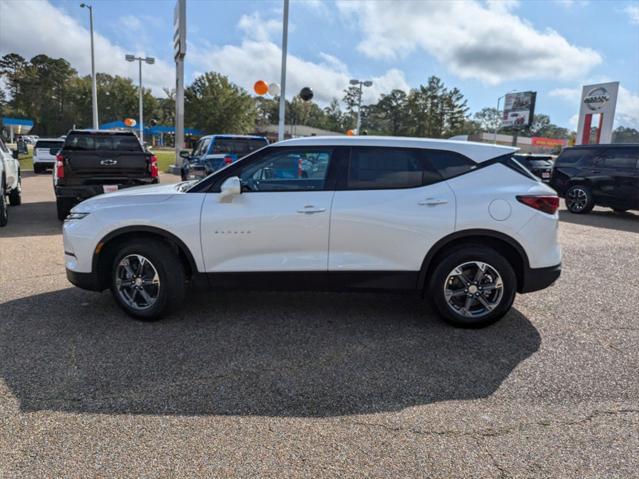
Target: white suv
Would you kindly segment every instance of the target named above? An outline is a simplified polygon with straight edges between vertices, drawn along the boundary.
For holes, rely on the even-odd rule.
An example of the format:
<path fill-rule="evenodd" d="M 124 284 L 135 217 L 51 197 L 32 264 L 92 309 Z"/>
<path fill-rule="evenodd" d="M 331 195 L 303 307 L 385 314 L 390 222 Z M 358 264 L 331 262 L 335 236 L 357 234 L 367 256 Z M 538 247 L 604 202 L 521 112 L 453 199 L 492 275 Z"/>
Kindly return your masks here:
<path fill-rule="evenodd" d="M 33 163 L 33 169 L 35 174 L 44 172 L 48 169 L 54 169 L 56 162 L 56 157 L 58 153 L 62 148 L 64 144 L 64 139 L 60 138 L 52 138 L 50 139 L 38 139 L 34 146 L 32 159 Z"/>
<path fill-rule="evenodd" d="M 6 225 L 8 221 L 8 205 L 17 206 L 21 204 L 21 174 L 19 161 L 14 157 L 12 152 L 0 137 L 0 227 Z"/>
<path fill-rule="evenodd" d="M 510 310 L 516 292 L 524 293 L 548 287 L 560 274 L 560 249 L 557 242 L 558 196 L 512 158 L 514 148 L 455 141 L 380 137 L 311 137 L 280 142 L 261 149 L 198 182 L 134 188 L 90 198 L 74 208 L 64 224 L 64 252 L 68 279 L 78 287 L 98 291 L 110 288 L 118 304 L 133 317 L 150 320 L 178 307 L 185 294 L 187 281 L 205 278 L 211 288 L 354 290 L 412 290 L 429 298 L 442 317 L 457 326 L 474 327 L 491 324 Z"/>

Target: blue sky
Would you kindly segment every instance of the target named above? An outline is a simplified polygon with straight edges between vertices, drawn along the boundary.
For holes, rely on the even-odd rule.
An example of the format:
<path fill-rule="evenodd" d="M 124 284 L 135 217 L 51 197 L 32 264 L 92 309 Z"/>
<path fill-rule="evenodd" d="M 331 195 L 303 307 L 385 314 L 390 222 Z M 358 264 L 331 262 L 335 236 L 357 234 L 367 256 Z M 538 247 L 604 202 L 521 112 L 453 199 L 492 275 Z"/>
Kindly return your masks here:
<path fill-rule="evenodd" d="M 292 0 L 290 11 L 289 62 L 289 95 L 308 85 L 322 104 L 338 96 L 350 77 L 375 80 L 364 100 L 369 102 L 393 88 L 410 88 L 425 82 L 430 75 L 440 76 L 448 87 L 458 87 L 467 99 L 471 112 L 496 104 L 497 98 L 510 90 L 538 91 L 537 111 L 549 114 L 554 123 L 574 129 L 581 84 L 617 80 L 622 82 L 616 123 L 639 128 L 639 1 L 556 0 L 536 1 L 503 0 L 362 2 L 354 1 Z M 282 1 L 229 1 L 187 0 L 188 46 L 186 61 L 187 84 L 196 75 L 209 70 L 220 71 L 248 90 L 257 79 L 279 82 Z M 172 24 L 174 0 L 94 0 L 98 70 L 135 77 L 134 67 L 123 60 L 124 52 L 152 55 L 159 59 L 156 65 L 145 67 L 145 81 L 157 94 L 174 84 L 174 64 L 172 58 Z M 67 58 L 80 73 L 89 73 L 88 12 L 73 0 L 0 0 L 0 55 L 12 50 L 27 57 L 40 53 Z"/>

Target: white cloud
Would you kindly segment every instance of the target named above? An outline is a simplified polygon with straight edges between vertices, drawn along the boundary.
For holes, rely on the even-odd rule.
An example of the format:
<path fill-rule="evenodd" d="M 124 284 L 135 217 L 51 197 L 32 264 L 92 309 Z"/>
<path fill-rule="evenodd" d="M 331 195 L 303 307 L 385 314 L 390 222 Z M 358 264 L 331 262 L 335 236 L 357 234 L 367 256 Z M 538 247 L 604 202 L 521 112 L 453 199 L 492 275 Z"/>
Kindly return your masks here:
<path fill-rule="evenodd" d="M 255 12 L 249 15 L 242 15 L 238 24 L 238 28 L 243 31 L 247 38 L 259 41 L 266 41 L 275 33 L 281 33 L 282 27 L 282 21 L 280 20 L 272 19 L 264 20 L 258 12 Z M 289 31 L 290 29 L 290 22 L 289 24 Z"/>
<path fill-rule="evenodd" d="M 39 1 L 23 0 L 19 1 L 0 0 L 0 55 L 13 52 L 17 53 L 28 59 L 39 54 L 65 58 L 82 75 L 90 74 L 91 69 L 90 52 L 90 37 L 88 29 L 47 1 Z M 125 53 L 134 53 L 138 55 L 153 55 L 153 51 L 126 51 L 96 31 L 95 33 L 96 71 L 126 76 L 137 80 L 137 65 L 124 60 Z M 144 81 L 146 86 L 152 89 L 155 94 L 160 95 L 162 87 L 173 85 L 175 76 L 173 65 L 157 59 L 154 65 L 144 65 Z M 136 17 L 129 16 L 119 19 L 133 26 L 140 21 Z M 11 15 L 3 14 L 11 11 Z"/>
<path fill-rule="evenodd" d="M 121 17 L 119 21 L 122 27 L 126 28 L 126 29 L 138 31 L 142 27 L 142 23 L 140 19 L 133 15 L 126 15 Z"/>
<path fill-rule="evenodd" d="M 635 25 L 639 25 L 639 4 L 635 4 L 631 5 L 627 5 L 623 10 L 628 16 L 630 23 Z"/>
<path fill-rule="evenodd" d="M 489 84 L 498 84 L 505 81 L 533 77 L 558 78 L 564 80 L 579 78 L 603 60 L 595 50 L 573 45 L 554 30 L 539 31 L 528 22 L 512 12 L 518 2 L 497 2 L 481 3 L 474 0 L 442 2 L 430 2 L 422 9 L 419 2 L 396 1 L 354 2 L 339 0 L 337 6 L 345 22 L 357 24 L 364 37 L 357 46 L 358 50 L 371 58 L 385 60 L 394 60 L 420 50 L 432 55 L 452 72 L 461 77 L 478 79 Z"/>
<path fill-rule="evenodd" d="M 630 91 L 622 85 L 620 85 L 618 94 L 614 126 L 624 126 L 639 129 L 639 93 Z M 574 105 L 576 113 L 570 120 L 570 124 L 575 128 L 577 123 L 579 104 L 582 88 L 576 87 L 574 88 L 558 88 L 550 91 L 549 95 L 563 100 Z"/>

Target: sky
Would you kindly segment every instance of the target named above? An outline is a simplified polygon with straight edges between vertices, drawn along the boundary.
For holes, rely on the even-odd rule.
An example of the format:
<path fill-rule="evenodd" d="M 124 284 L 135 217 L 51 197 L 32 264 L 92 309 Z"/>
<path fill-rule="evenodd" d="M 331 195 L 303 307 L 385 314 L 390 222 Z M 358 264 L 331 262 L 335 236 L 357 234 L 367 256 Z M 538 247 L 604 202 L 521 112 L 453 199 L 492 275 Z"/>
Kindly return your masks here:
<path fill-rule="evenodd" d="M 441 78 L 448 88 L 458 87 L 467 99 L 471 113 L 496 105 L 499 97 L 510 91 L 537 91 L 536 112 L 548 114 L 554 123 L 575 130 L 581 85 L 607 81 L 620 81 L 620 88 L 615 126 L 639 127 L 639 1 L 591 0 L 460 0 L 438 1 L 417 0 L 373 1 L 339 0 L 290 0 L 287 98 L 307 85 L 315 91 L 315 100 L 324 106 L 334 97 L 340 98 L 351 77 L 373 81 L 373 86 L 365 89 L 363 103 L 373 102 L 396 87 L 405 90 L 424 84 L 432 74 Z M 255 81 L 280 82 L 280 73 L 283 0 L 187 0 L 187 49 L 185 61 L 186 84 L 205 71 L 219 71 L 250 92 Z M 96 39 L 96 69 L 100 72 L 129 76 L 137 82 L 137 66 L 123 60 L 126 53 L 156 57 L 155 65 L 144 65 L 144 83 L 157 95 L 163 95 L 162 88 L 175 86 L 175 68 L 172 45 L 174 0 L 83 0 L 93 4 Z M 0 56 L 13 51 L 27 58 L 40 54 L 66 58 L 80 74 L 90 74 L 89 11 L 80 7 L 81 0 L 0 0 Z"/>

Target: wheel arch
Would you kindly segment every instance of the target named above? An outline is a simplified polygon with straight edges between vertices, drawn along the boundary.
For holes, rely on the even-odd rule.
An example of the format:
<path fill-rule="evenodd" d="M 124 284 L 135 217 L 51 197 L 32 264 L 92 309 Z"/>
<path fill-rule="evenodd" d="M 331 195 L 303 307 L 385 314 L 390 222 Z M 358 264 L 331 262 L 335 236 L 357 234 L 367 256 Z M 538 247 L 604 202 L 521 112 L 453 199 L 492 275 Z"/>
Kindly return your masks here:
<path fill-rule="evenodd" d="M 423 260 L 418 279 L 418 289 L 423 291 L 430 276 L 439 259 L 446 251 L 463 244 L 470 243 L 482 243 L 493 248 L 502 253 L 513 267 L 517 278 L 517 290 L 520 291 L 524 283 L 525 274 L 529 267 L 529 259 L 524 249 L 518 241 L 507 235 L 493 230 L 475 229 L 469 229 L 452 233 L 446 236 L 435 243 Z"/>
<path fill-rule="evenodd" d="M 177 236 L 163 229 L 155 227 L 139 225 L 140 226 L 129 226 L 120 228 L 109 233 L 98 242 L 93 254 L 92 263 L 92 269 L 96 274 L 99 283 L 103 289 L 107 288 L 110 279 L 108 275 L 109 270 L 108 266 L 113 260 L 117 251 L 116 246 L 130 240 L 142 238 L 149 238 L 158 239 L 172 246 L 176 251 L 185 268 L 188 277 L 195 275 L 198 271 L 196 263 L 190 250 L 184 242 Z"/>

